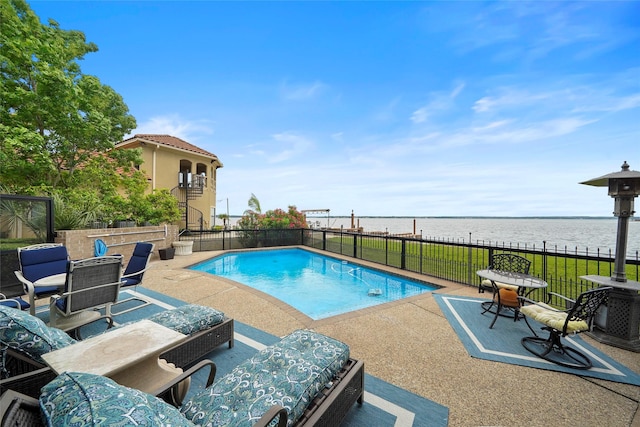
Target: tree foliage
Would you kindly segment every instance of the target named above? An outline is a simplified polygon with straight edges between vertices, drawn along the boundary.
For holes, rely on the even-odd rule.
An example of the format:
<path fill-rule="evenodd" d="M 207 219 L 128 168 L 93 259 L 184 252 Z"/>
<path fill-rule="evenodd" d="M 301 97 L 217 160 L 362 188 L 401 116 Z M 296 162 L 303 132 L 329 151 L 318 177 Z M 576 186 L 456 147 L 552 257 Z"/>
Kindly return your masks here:
<path fill-rule="evenodd" d="M 61 30 L 57 22 L 49 20 L 48 25 L 42 24 L 24 0 L 2 0 L 0 12 L 0 63 L 2 67 L 0 71 L 0 133 L 3 143 L 2 150 L 8 161 L 3 168 L 3 182 L 16 185 L 25 178 L 25 166 L 32 174 L 28 175 L 26 184 L 37 185 L 65 186 L 78 168 L 97 153 L 104 153 L 113 148 L 113 142 L 120 140 L 137 125 L 121 96 L 94 76 L 82 74 L 78 61 L 98 49 L 95 44 L 86 42 L 83 32 Z"/>
<path fill-rule="evenodd" d="M 307 228 L 306 218 L 304 214 L 297 210 L 296 206 L 290 205 L 287 211 L 280 209 L 270 210 L 262 214 L 260 210 L 260 203 L 256 196 L 252 193 L 248 202 L 249 208 L 245 211 L 243 216 L 238 222 L 238 227 L 245 230 L 258 229 L 276 229 L 299 228 Z"/>
<path fill-rule="evenodd" d="M 141 152 L 134 150 L 113 150 L 114 142 L 122 140 L 137 125 L 121 96 L 94 76 L 83 74 L 79 63 L 87 54 L 97 52 L 98 48 L 94 43 L 87 42 L 84 34 L 79 31 L 61 29 L 58 23 L 51 19 L 44 25 L 24 0 L 0 0 L 0 163 L 0 180 L 11 193 L 59 195 L 58 203 L 80 207 L 96 204 L 96 209 L 118 198 L 118 189 L 127 188 L 127 193 L 136 192 L 141 185 L 146 185 L 145 177 L 133 166 L 141 164 Z"/>

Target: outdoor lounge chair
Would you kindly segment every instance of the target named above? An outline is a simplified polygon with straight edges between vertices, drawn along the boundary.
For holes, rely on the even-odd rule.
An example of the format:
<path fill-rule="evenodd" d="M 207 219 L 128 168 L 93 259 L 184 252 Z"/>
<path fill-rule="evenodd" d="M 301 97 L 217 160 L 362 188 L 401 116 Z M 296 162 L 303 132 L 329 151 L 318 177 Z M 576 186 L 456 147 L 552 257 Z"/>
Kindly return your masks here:
<path fill-rule="evenodd" d="M 356 401 L 362 404 L 364 389 L 364 364 L 349 357 L 349 348 L 343 343 L 311 331 L 296 331 L 277 343 L 262 350 L 211 385 L 197 393 L 178 409 L 145 393 L 119 385 L 107 378 L 95 375 L 69 372 L 61 374 L 43 388 L 39 400 L 42 417 L 50 425 L 66 425 L 72 418 L 76 423 L 90 425 L 97 419 L 107 425 L 126 416 L 157 423 L 187 426 L 205 425 L 214 426 L 252 426 L 265 427 L 276 422 L 278 426 L 338 426 Z M 5 406 L 32 413 L 38 401 L 12 393 L 7 396 Z"/>
<path fill-rule="evenodd" d="M 154 247 L 154 244 L 146 242 L 137 242 L 133 252 L 122 275 L 122 288 L 133 286 L 135 290 L 142 281 L 145 271 L 147 270 Z M 122 314 L 145 306 L 151 303 L 147 300 L 138 296 L 134 296 L 117 302 L 113 304 L 112 308 L 129 301 L 141 301 L 141 304 L 134 307 L 116 312 L 113 314 Z"/>
<path fill-rule="evenodd" d="M 78 335 L 80 327 L 104 318 L 108 320 L 108 329 L 113 325 L 113 321 L 110 310 L 110 305 L 117 301 L 121 284 L 122 256 L 110 256 L 106 257 L 91 258 L 77 261 L 69 261 L 64 292 L 60 295 L 52 295 L 50 302 L 50 326 L 67 331 L 75 331 Z M 97 310 L 104 307 L 104 314 Z"/>
<path fill-rule="evenodd" d="M 39 397 L 41 387 L 53 379 L 55 375 L 40 356 L 49 352 L 75 344 L 76 340 L 57 328 L 47 326 L 40 318 L 6 306 L 0 306 L 0 359 L 2 363 L 0 373 L 0 390 L 10 389 L 34 397 Z M 233 319 L 228 318 L 221 312 L 212 308 L 193 304 L 189 304 L 157 313 L 147 319 L 188 336 L 186 340 L 163 353 L 161 358 L 185 370 L 191 368 L 217 347 L 227 341 L 230 349 L 234 345 L 234 326 Z"/>
<path fill-rule="evenodd" d="M 523 346 L 530 352 L 546 360 L 566 367 L 578 369 L 588 369 L 592 367 L 590 359 L 583 353 L 571 347 L 563 345 L 561 338 L 566 336 L 591 330 L 592 320 L 597 310 L 607 297 L 611 287 L 602 287 L 586 291 L 579 295 L 575 301 L 553 292 L 548 294 L 558 296 L 568 303 L 569 308 L 565 310 L 559 310 L 552 307 L 547 304 L 524 299 L 524 300 L 532 303 L 521 307 L 520 312 L 526 316 L 543 324 L 542 330 L 550 331 L 547 338 L 538 337 L 527 321 L 527 324 L 535 336 L 525 337 L 521 340 Z"/>
<path fill-rule="evenodd" d="M 49 243 L 43 243 L 20 248 L 17 249 L 20 271 L 15 271 L 15 274 L 19 281 L 23 284 L 24 292 L 28 297 L 29 308 L 32 315 L 35 315 L 35 299 L 45 297 L 59 293 L 59 288 L 55 286 L 35 286 L 34 283 L 40 279 L 49 276 L 66 273 L 67 265 L 69 257 L 66 247 L 61 244 Z"/>

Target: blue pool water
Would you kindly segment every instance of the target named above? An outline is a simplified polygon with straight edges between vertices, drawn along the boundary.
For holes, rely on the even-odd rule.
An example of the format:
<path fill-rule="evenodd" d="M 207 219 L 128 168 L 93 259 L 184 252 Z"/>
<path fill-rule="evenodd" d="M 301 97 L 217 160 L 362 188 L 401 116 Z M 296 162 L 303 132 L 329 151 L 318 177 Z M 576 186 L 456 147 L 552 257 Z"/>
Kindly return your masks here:
<path fill-rule="evenodd" d="M 421 283 L 344 261 L 296 248 L 288 249 L 242 252 L 224 254 L 196 265 L 190 268 L 227 278 L 262 291 L 290 305 L 315 320 L 316 320 L 436 290 L 436 286 Z"/>

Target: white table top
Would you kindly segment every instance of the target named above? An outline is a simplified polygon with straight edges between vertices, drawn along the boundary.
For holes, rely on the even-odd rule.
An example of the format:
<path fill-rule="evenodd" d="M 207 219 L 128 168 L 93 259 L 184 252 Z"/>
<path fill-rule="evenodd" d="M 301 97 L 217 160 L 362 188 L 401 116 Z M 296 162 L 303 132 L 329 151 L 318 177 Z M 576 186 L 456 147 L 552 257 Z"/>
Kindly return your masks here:
<path fill-rule="evenodd" d="M 155 358 L 165 350 L 186 339 L 186 335 L 174 331 L 149 320 L 143 320 L 79 342 L 58 350 L 47 353 L 42 356 L 46 363 L 58 374 L 68 371 L 89 373 L 106 376 L 110 376 L 137 364 L 142 360 L 155 356 Z"/>
<path fill-rule="evenodd" d="M 480 277 L 493 281 L 516 286 L 523 288 L 543 288 L 548 286 L 548 283 L 541 279 L 527 274 L 485 269 L 487 270 L 478 270 L 477 273 Z"/>
<path fill-rule="evenodd" d="M 66 279 L 66 273 L 55 274 L 57 275 L 46 276 L 34 282 L 34 286 L 56 286 L 60 287 L 65 285 Z"/>

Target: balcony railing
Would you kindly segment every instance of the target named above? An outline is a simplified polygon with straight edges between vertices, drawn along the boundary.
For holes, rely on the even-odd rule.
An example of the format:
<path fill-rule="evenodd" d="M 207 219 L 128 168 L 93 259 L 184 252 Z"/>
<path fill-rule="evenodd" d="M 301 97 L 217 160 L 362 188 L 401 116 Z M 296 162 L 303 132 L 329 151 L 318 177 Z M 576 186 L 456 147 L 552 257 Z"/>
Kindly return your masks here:
<path fill-rule="evenodd" d="M 178 175 L 178 187 L 188 189 L 197 189 L 201 190 L 205 188 L 207 184 L 207 177 L 203 175 L 199 175 L 188 173 L 180 172 Z"/>

